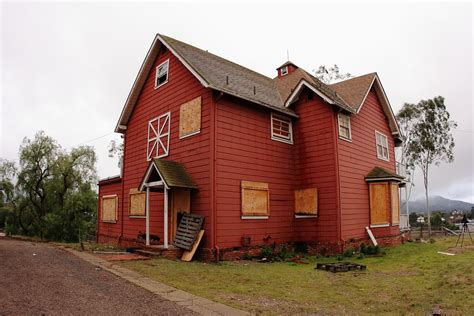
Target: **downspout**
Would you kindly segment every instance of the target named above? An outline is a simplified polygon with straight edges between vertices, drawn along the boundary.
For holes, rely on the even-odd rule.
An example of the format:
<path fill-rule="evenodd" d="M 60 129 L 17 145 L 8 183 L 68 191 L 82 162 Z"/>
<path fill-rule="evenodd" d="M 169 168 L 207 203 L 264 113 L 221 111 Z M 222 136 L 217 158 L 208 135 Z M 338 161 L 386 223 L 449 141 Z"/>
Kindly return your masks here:
<path fill-rule="evenodd" d="M 126 131 L 125 134 L 121 134 L 123 135 L 123 151 L 121 167 L 121 180 L 122 184 L 121 195 L 122 200 L 121 217 L 121 233 L 119 239 L 119 243 L 120 245 L 124 237 L 124 187 L 124 183 L 125 163 L 125 155 L 126 145 L 125 147 L 126 141 Z"/>
<path fill-rule="evenodd" d="M 340 177 L 339 154 L 338 141 L 337 130 L 338 126 L 337 125 L 336 118 L 337 112 L 333 111 L 332 119 L 333 127 L 333 134 L 334 144 L 335 156 L 336 178 L 337 189 L 336 192 L 336 206 L 337 210 L 336 214 L 337 216 L 336 220 L 337 228 L 337 238 L 338 242 L 344 242 L 342 238 L 342 228 L 341 217 L 342 219 L 341 210 L 341 204 L 340 181 Z M 342 251 L 342 247 L 340 250 Z"/>
<path fill-rule="evenodd" d="M 211 102 L 211 146 L 210 150 L 211 168 L 211 187 L 212 219 L 212 239 L 211 248 L 215 250 L 216 261 L 219 261 L 220 250 L 217 244 L 217 217 L 216 188 L 216 126 L 217 122 L 216 107 L 217 101 L 223 96 L 222 91 L 219 96 L 214 100 L 214 94 L 212 90 L 210 90 Z"/>

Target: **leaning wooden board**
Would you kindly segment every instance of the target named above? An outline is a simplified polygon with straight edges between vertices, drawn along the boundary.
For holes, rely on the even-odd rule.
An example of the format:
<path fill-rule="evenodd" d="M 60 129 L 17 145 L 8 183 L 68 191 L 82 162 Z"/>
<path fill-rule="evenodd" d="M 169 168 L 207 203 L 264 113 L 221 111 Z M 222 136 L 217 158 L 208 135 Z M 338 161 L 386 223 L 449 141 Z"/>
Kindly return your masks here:
<path fill-rule="evenodd" d="M 188 262 L 191 261 L 196 251 L 203 236 L 205 231 L 201 229 L 190 251 L 184 251 L 183 256 L 182 254 L 181 260 L 184 261 Z"/>
<path fill-rule="evenodd" d="M 197 236 L 201 229 L 204 219 L 202 215 L 191 214 L 187 213 L 189 214 L 184 214 L 178 226 L 175 237 L 174 242 L 174 246 L 190 251 L 192 247 Z"/>

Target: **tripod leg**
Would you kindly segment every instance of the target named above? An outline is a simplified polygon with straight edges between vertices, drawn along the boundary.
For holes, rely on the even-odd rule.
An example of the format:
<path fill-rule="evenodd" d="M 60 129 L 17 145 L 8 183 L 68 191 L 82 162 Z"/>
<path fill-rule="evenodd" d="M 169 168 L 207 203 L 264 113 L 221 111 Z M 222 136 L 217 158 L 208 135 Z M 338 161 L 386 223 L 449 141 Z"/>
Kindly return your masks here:
<path fill-rule="evenodd" d="M 470 238 L 471 242 L 471 244 L 474 244 L 474 242 L 472 238 L 471 234 L 468 227 L 466 227 L 466 229 Z"/>
<path fill-rule="evenodd" d="M 461 249 L 463 246 L 464 237 L 465 231 L 465 227 L 463 227 L 462 232 L 461 245 Z"/>
<path fill-rule="evenodd" d="M 458 245 L 458 243 L 461 237 L 462 232 L 462 228 L 458 236 L 455 247 L 459 246 Z"/>

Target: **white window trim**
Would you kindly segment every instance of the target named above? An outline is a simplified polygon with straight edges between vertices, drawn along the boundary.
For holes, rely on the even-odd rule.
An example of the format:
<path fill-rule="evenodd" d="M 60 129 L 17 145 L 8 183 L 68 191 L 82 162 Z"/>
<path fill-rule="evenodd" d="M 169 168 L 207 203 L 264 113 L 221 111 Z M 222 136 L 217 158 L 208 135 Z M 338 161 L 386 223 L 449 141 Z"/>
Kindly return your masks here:
<path fill-rule="evenodd" d="M 166 84 L 169 80 L 169 59 L 167 59 L 167 60 L 158 65 L 155 69 L 155 89 L 157 89 L 162 86 Z M 157 86 L 158 73 L 158 69 L 165 64 L 167 64 L 167 68 L 166 75 L 167 76 L 166 81 L 158 85 Z"/>
<path fill-rule="evenodd" d="M 371 223 L 370 228 L 379 228 L 384 227 L 388 227 L 391 225 L 388 223 L 386 224 L 372 224 Z"/>
<path fill-rule="evenodd" d="M 376 150 L 376 154 L 378 159 L 386 161 L 390 161 L 390 155 L 389 146 L 388 137 L 384 134 L 376 130 L 375 133 L 375 138 Z M 381 135 L 381 136 L 385 137 L 386 141 L 387 149 L 387 157 L 380 156 L 378 150 L 377 135 Z"/>
<path fill-rule="evenodd" d="M 288 66 L 285 66 L 281 68 L 280 71 L 281 76 L 287 75 L 288 73 Z"/>
<path fill-rule="evenodd" d="M 287 118 L 283 118 L 282 116 L 275 115 L 271 112 L 271 123 L 270 127 L 271 131 L 271 139 L 277 141 L 289 144 L 293 144 L 293 135 L 292 120 Z M 289 122 L 289 138 L 281 137 L 283 136 L 275 135 L 273 132 L 273 122 L 274 116 L 276 120 L 285 121 Z"/>
<path fill-rule="evenodd" d="M 148 122 L 147 150 L 147 161 L 150 161 L 155 158 L 160 158 L 165 157 L 169 155 L 170 144 L 171 124 L 171 112 L 167 112 L 153 119 Z M 162 126 L 161 130 L 156 131 L 152 123 L 158 121 L 157 126 L 159 129 L 160 123 L 161 118 L 166 118 L 167 131 L 164 133 L 162 133 L 165 127 L 165 125 Z M 153 151 L 159 152 L 160 144 L 162 149 L 163 149 L 163 153 L 159 155 L 154 156 Z M 167 146 L 166 148 L 160 139 L 167 136 Z M 150 140 L 150 128 L 156 132 L 156 137 L 152 137 Z M 150 151 L 150 143 L 154 141 L 154 143 Z"/>
<path fill-rule="evenodd" d="M 241 219 L 244 220 L 264 220 L 269 218 L 269 216 L 267 215 L 258 216 L 246 215 L 241 215 Z"/>
<path fill-rule="evenodd" d="M 319 216 L 317 215 L 296 215 L 295 213 L 295 219 L 299 219 L 312 218 L 316 218 Z"/>
<path fill-rule="evenodd" d="M 338 116 L 338 134 L 340 139 L 350 142 L 352 142 L 351 122 L 351 119 L 349 115 L 347 115 L 339 113 Z M 340 124 L 341 121 L 340 120 L 341 116 L 344 116 L 348 118 L 349 120 L 349 136 L 348 138 L 344 136 L 341 135 L 340 130 L 341 125 Z"/>

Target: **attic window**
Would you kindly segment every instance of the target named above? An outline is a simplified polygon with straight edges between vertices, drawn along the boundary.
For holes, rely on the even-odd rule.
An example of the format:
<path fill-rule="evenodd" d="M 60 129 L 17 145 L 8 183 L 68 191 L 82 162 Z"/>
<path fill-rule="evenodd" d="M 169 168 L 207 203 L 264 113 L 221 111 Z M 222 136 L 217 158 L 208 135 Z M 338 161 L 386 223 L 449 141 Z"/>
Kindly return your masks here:
<path fill-rule="evenodd" d="M 292 128 L 292 124 L 291 119 L 285 118 L 278 116 L 277 116 L 272 113 L 271 116 L 271 136 L 272 140 L 275 140 L 291 144 L 293 144 Z"/>
<path fill-rule="evenodd" d="M 285 67 L 282 67 L 280 71 L 281 71 L 281 76 L 287 75 L 288 73 L 288 66 L 283 66 Z"/>
<path fill-rule="evenodd" d="M 167 60 L 156 67 L 155 82 L 155 89 L 167 83 L 168 81 L 168 75 L 169 63 L 169 59 Z"/>

